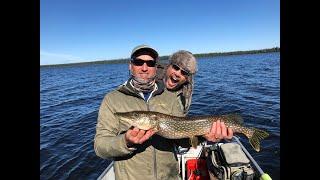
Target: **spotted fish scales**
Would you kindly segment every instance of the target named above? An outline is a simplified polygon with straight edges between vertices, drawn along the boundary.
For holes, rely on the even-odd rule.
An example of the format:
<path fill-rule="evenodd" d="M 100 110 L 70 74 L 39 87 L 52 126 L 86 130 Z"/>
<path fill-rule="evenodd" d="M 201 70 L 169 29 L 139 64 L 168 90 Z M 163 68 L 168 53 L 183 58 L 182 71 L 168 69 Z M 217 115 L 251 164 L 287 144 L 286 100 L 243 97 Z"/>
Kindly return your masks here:
<path fill-rule="evenodd" d="M 220 121 L 225 123 L 226 127 L 232 128 L 234 133 L 239 133 L 243 134 L 248 138 L 251 145 L 256 151 L 260 151 L 260 141 L 270 135 L 266 132 L 257 128 L 247 127 L 243 126 L 243 121 L 240 115 L 234 114 L 221 115 L 217 116 L 214 115 L 198 116 L 180 117 L 163 114 L 163 113 L 147 111 L 131 111 L 133 112 L 115 113 L 115 116 L 119 118 L 120 122 L 128 125 L 129 126 L 134 126 L 144 130 L 154 129 L 158 135 L 162 136 L 169 139 L 194 138 L 195 136 L 199 136 L 207 134 L 210 130 L 213 122 Z"/>

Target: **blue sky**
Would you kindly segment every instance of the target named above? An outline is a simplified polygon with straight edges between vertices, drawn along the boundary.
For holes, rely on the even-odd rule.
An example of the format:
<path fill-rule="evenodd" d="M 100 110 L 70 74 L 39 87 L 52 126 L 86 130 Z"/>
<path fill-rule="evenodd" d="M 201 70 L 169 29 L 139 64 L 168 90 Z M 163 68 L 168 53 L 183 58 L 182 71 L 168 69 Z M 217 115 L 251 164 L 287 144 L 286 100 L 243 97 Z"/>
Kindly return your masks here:
<path fill-rule="evenodd" d="M 132 49 L 138 44 L 149 44 L 158 50 L 160 56 L 169 55 L 178 50 L 184 49 L 196 53 L 223 52 L 260 49 L 276 47 L 280 47 L 280 0 L 274 0 L 76 0 L 40 0 L 40 64 L 58 64 L 128 58 Z"/>

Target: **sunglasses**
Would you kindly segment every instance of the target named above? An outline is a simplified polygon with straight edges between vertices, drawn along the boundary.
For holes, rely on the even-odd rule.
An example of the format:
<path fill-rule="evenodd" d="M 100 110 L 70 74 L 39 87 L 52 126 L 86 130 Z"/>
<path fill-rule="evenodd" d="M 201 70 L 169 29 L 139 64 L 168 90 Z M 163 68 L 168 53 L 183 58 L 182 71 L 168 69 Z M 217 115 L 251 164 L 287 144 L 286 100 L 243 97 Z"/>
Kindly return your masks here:
<path fill-rule="evenodd" d="M 181 70 L 181 74 L 185 76 L 189 76 L 190 74 L 188 71 L 184 70 L 177 65 L 175 64 L 171 64 L 173 69 L 177 71 Z"/>
<path fill-rule="evenodd" d="M 155 67 L 156 63 L 156 61 L 154 60 L 150 60 L 146 61 L 141 59 L 135 58 L 136 59 L 132 59 L 131 62 L 133 65 L 137 66 L 141 66 L 145 63 L 146 63 L 148 67 Z"/>

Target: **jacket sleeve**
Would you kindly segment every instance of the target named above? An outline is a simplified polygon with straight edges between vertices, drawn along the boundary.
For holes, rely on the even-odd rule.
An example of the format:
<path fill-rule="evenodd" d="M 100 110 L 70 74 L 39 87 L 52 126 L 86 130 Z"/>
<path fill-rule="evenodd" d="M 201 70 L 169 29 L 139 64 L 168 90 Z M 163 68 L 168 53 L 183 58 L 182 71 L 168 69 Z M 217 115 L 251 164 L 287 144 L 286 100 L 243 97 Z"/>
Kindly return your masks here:
<path fill-rule="evenodd" d="M 171 115 L 182 117 L 185 117 L 186 116 L 188 112 L 184 112 L 184 106 L 181 99 L 181 94 L 180 92 L 176 92 L 174 93 L 176 98 L 175 99 L 172 104 L 171 113 Z"/>
<path fill-rule="evenodd" d="M 109 158 L 120 157 L 125 156 L 131 154 L 134 150 L 134 148 L 128 148 L 126 144 L 125 138 L 125 134 L 119 134 L 120 129 L 119 124 L 119 120 L 116 119 L 114 115 L 115 109 L 113 109 L 110 102 L 110 98 L 108 96 L 105 96 L 99 109 L 97 124 L 96 129 L 96 134 L 94 140 L 94 148 L 96 155 L 104 159 Z"/>

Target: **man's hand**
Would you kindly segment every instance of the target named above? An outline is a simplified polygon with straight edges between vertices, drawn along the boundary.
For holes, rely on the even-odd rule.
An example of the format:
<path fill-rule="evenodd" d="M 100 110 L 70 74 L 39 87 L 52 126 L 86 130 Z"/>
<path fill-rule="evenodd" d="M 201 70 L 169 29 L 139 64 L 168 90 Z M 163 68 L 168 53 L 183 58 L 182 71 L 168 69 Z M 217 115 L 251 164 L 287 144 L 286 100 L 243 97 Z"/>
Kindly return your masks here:
<path fill-rule="evenodd" d="M 132 128 L 134 129 L 130 129 L 126 132 L 125 137 L 126 141 L 128 146 L 131 146 L 133 144 L 141 144 L 150 138 L 156 131 L 155 131 L 151 129 L 146 131 L 144 130 L 139 129 L 136 127 Z"/>
<path fill-rule="evenodd" d="M 220 141 L 222 139 L 231 139 L 233 135 L 233 130 L 230 128 L 228 128 L 226 127 L 224 122 L 220 122 L 220 120 L 213 122 L 210 132 L 203 136 L 204 137 L 209 141 L 216 142 Z"/>

